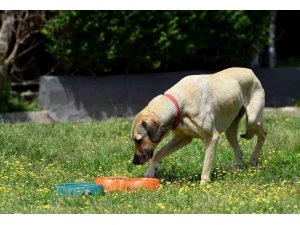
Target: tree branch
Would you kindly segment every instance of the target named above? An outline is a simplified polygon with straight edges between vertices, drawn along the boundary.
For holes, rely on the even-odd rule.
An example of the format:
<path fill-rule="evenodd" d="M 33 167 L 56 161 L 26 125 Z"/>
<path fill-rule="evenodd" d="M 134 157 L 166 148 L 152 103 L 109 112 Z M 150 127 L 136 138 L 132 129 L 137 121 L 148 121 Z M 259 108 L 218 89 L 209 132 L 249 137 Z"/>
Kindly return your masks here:
<path fill-rule="evenodd" d="M 35 63 L 31 63 L 34 62 L 35 58 L 33 57 L 31 57 L 23 67 L 24 68 L 20 68 L 15 64 L 13 64 L 12 68 L 12 72 L 16 71 L 17 72 L 21 73 L 26 71 L 27 70 L 28 70 L 33 67 Z"/>
<path fill-rule="evenodd" d="M 41 41 L 36 43 L 37 44 L 32 45 L 28 48 L 20 53 L 17 54 L 15 58 L 17 58 L 15 59 L 19 58 L 24 55 L 27 54 L 27 53 L 35 48 L 45 41 L 45 39 Z"/>
<path fill-rule="evenodd" d="M 11 16 L 12 20 L 9 27 L 11 34 L 14 35 L 14 38 L 9 37 L 4 40 L 8 40 L 3 44 L 0 43 L 0 53 L 3 52 L 6 54 L 0 54 L 4 56 L 1 59 L 1 63 L 3 64 L 3 68 L 6 68 L 6 71 L 10 71 L 12 76 L 18 81 L 23 80 L 18 75 L 30 69 L 35 65 L 35 61 L 34 57 L 30 57 L 26 62 L 20 61 L 19 66 L 16 63 L 16 59 L 23 57 L 43 43 L 46 40 L 38 40 L 35 35 L 40 32 L 44 24 L 45 20 L 45 13 L 42 11 L 4 11 L 3 15 L 7 17 Z M 4 29 L 4 19 L 2 21 L 1 29 Z M 9 45 L 7 44 L 12 45 L 10 49 L 4 47 Z M 48 73 L 54 71 L 53 67 Z M 1 43 L 1 37 L 0 40 Z"/>
<path fill-rule="evenodd" d="M 25 41 L 34 34 L 37 33 L 38 33 L 41 31 L 38 29 L 34 30 L 33 30 L 28 33 L 26 33 L 26 35 L 22 37 L 19 37 L 17 40 L 18 43 L 20 44 L 24 44 Z"/>
<path fill-rule="evenodd" d="M 4 65 L 6 66 L 10 66 L 14 60 L 17 53 L 19 47 L 19 43 L 17 42 L 16 42 L 13 49 L 9 55 L 4 61 Z"/>
<path fill-rule="evenodd" d="M 40 78 L 41 77 L 45 75 L 48 75 L 54 72 L 55 68 L 55 66 L 53 66 L 50 70 L 45 73 L 34 79 L 28 80 L 27 78 L 26 80 L 21 78 L 14 73 L 15 72 L 11 73 L 11 75 L 16 81 L 23 82 L 34 82 L 39 80 Z"/>

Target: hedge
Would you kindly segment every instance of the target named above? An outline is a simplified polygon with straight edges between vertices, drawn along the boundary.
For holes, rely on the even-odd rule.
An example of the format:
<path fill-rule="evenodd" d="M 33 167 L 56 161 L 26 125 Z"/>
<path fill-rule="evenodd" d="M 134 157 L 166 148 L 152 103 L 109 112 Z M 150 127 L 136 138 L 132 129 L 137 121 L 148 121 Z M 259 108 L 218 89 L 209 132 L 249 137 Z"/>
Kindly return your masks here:
<path fill-rule="evenodd" d="M 269 37 L 268 33 L 272 11 L 59 11 L 52 19 L 48 20 L 43 30 L 43 34 L 49 38 L 48 51 L 55 56 L 57 63 L 57 72 L 65 74 L 82 75 L 99 75 L 117 73 L 131 73 L 201 69 L 214 69 L 235 66 L 248 66 L 256 53 L 260 52 L 268 43 Z"/>

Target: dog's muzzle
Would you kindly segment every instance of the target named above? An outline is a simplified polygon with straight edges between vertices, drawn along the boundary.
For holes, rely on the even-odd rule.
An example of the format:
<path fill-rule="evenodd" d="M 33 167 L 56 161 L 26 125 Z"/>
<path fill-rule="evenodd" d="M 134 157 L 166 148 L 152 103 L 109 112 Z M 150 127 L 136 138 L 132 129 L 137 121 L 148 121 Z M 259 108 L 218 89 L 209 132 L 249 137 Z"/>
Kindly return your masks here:
<path fill-rule="evenodd" d="M 139 155 L 135 154 L 133 159 L 132 163 L 136 165 L 141 165 L 145 164 L 148 160 L 152 158 L 154 153 L 153 152 L 155 151 L 151 150 L 150 151 L 146 151 L 148 152 L 142 155 Z"/>

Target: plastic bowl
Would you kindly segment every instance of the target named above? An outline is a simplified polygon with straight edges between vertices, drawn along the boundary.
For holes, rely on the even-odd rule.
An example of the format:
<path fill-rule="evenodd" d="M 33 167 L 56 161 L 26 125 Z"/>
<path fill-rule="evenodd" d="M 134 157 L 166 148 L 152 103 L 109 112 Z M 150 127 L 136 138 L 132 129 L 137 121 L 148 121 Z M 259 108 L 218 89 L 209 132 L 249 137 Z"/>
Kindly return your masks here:
<path fill-rule="evenodd" d="M 145 188 L 149 190 L 157 190 L 160 184 L 160 183 L 159 179 L 155 178 L 129 178 L 128 189 L 132 189 Z"/>
<path fill-rule="evenodd" d="M 159 188 L 160 183 L 159 179 L 155 178 L 138 178 L 118 177 L 99 177 L 95 179 L 95 183 L 103 185 L 105 191 L 110 191 L 114 190 L 125 191 L 135 189 L 144 188 L 148 190 L 155 190 Z"/>
<path fill-rule="evenodd" d="M 95 179 L 95 183 L 98 184 L 103 185 L 105 191 L 120 190 L 126 190 L 127 188 L 127 186 L 128 178 L 124 177 L 99 177 Z"/>
<path fill-rule="evenodd" d="M 78 182 L 76 183 L 64 183 L 55 185 L 55 189 L 59 194 L 70 195 L 80 195 L 78 196 L 85 195 L 93 195 L 93 196 L 98 194 L 102 195 L 104 194 L 104 190 L 103 185 L 90 182 Z"/>

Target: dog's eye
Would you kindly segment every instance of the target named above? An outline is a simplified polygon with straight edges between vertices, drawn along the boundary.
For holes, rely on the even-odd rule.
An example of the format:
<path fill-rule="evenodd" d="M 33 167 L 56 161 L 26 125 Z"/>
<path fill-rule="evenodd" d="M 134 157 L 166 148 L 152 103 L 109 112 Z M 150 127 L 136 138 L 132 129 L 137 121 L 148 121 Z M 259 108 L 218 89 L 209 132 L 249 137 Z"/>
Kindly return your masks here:
<path fill-rule="evenodd" d="M 142 137 L 141 139 L 137 139 L 135 140 L 136 144 L 141 144 L 142 142 Z"/>

